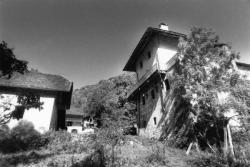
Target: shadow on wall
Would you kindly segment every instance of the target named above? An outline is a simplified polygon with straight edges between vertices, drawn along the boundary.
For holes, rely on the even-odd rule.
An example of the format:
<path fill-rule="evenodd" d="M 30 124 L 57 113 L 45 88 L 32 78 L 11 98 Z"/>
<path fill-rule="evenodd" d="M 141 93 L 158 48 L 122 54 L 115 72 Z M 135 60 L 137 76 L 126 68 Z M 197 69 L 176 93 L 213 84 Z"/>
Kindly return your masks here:
<path fill-rule="evenodd" d="M 155 110 L 158 102 L 160 98 L 160 93 L 158 92 L 154 98 L 154 99 L 151 100 L 147 100 L 146 105 L 140 107 L 141 113 L 140 115 L 142 115 L 142 111 L 144 114 L 144 116 L 140 116 L 140 128 L 145 128 L 147 127 L 150 120 L 150 119 L 154 113 Z M 154 119 L 154 123 L 158 125 L 159 122 L 158 122 L 155 120 Z M 145 118 L 143 120 L 143 117 L 147 117 Z M 150 98 L 149 96 L 148 98 Z"/>

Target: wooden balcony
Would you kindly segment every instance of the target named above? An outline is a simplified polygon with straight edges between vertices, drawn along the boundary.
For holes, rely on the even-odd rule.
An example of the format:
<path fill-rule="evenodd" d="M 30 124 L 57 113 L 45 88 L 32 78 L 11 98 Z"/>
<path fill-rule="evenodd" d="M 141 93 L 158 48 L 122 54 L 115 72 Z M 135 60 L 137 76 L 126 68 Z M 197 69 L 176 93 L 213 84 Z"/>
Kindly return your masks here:
<path fill-rule="evenodd" d="M 177 57 L 176 55 L 172 57 L 165 65 L 164 69 L 160 69 L 158 64 L 153 65 L 153 67 L 147 71 L 133 87 L 128 91 L 127 96 L 130 100 L 131 98 L 144 83 L 146 83 L 151 76 L 158 71 L 159 72 L 165 73 L 167 71 L 176 63 Z"/>

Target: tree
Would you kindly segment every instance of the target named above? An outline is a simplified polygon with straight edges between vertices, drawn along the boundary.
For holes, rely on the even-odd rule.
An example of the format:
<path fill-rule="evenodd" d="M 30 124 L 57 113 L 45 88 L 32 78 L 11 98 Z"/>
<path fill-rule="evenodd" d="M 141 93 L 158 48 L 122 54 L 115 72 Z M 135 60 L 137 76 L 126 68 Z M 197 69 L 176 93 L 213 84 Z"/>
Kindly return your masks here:
<path fill-rule="evenodd" d="M 20 113 L 24 113 L 24 109 L 28 109 L 32 107 L 37 108 L 41 108 L 42 104 L 40 100 L 39 96 L 31 93 L 23 93 L 23 95 L 18 96 L 18 102 L 23 107 L 16 107 L 16 109 L 12 112 L 10 112 L 11 108 L 13 105 L 9 99 L 5 100 L 2 99 L 7 98 L 0 94 L 0 100 L 1 101 L 0 106 L 0 125 L 6 124 L 12 117 L 17 116 L 18 119 L 20 115 Z M 9 80 L 14 72 L 18 72 L 23 74 L 28 71 L 28 65 L 27 67 L 28 62 L 26 61 L 21 60 L 17 59 L 13 52 L 13 49 L 9 48 L 6 42 L 3 41 L 0 45 L 0 77 L 5 77 Z"/>
<path fill-rule="evenodd" d="M 10 78 L 13 73 L 14 72 L 18 72 L 23 74 L 23 73 L 27 71 L 27 66 L 28 62 L 20 60 L 17 59 L 13 52 L 13 49 L 10 49 L 5 41 L 2 41 L 2 43 L 0 43 L 0 77 L 6 75 Z"/>
<path fill-rule="evenodd" d="M 189 104 L 187 111 L 189 115 L 187 122 L 189 122 L 189 137 L 193 137 L 192 141 L 199 140 L 200 144 L 205 143 L 206 146 L 211 146 L 211 144 L 217 144 L 219 147 L 222 140 L 223 142 L 223 135 L 221 135 L 221 130 L 223 133 L 223 128 L 227 127 L 229 119 L 224 114 L 230 110 L 233 110 L 240 115 L 249 113 L 248 104 L 242 100 L 250 96 L 242 93 L 245 88 L 241 85 L 246 81 L 236 70 L 234 61 L 239 58 L 239 54 L 232 51 L 229 44 L 220 43 L 218 35 L 210 29 L 194 27 L 186 38 L 181 38 L 178 45 L 178 54 L 177 52 L 178 62 L 176 65 L 176 70 L 174 75 L 173 86 L 174 91 L 177 96 L 180 96 L 184 103 Z M 209 132 L 213 129 L 216 133 L 213 137 Z M 218 98 L 223 94 L 224 94 L 223 98 Z"/>

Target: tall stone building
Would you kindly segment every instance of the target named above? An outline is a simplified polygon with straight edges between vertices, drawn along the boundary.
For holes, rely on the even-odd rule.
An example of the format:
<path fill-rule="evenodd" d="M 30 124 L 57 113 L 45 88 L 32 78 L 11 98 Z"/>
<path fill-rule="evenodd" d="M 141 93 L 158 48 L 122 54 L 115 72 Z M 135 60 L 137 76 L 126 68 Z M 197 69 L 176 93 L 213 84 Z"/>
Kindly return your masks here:
<path fill-rule="evenodd" d="M 128 100 L 136 102 L 137 110 L 137 122 L 139 130 L 139 135 L 151 138 L 157 138 L 161 137 L 163 129 L 166 135 L 170 136 L 173 131 L 178 124 L 176 121 L 181 115 L 186 106 L 180 106 L 180 100 L 176 97 L 172 95 L 171 82 L 171 78 L 177 58 L 176 54 L 177 52 L 177 47 L 180 37 L 186 38 L 186 35 L 177 32 L 169 31 L 167 24 L 160 24 L 158 28 L 149 27 L 143 35 L 126 64 L 123 70 L 126 71 L 135 72 L 137 77 L 137 84 L 132 87 L 128 94 Z M 236 62 L 236 69 L 245 74 L 248 74 L 250 70 L 250 65 L 248 64 Z"/>
<path fill-rule="evenodd" d="M 168 26 L 165 24 L 160 24 L 159 28 L 153 28 L 149 27 L 143 35 L 128 61 L 123 70 L 126 71 L 136 72 L 137 78 L 137 84 L 132 88 L 128 94 L 128 100 L 136 102 L 138 114 L 137 118 L 138 122 L 139 134 L 143 136 L 159 138 L 161 134 L 161 130 L 166 118 L 168 113 L 170 114 L 170 111 L 166 111 L 163 109 L 173 110 L 175 105 L 177 106 L 178 101 L 174 99 L 170 100 L 171 96 L 171 84 L 168 77 L 166 74 L 167 71 L 167 75 L 173 73 L 173 66 L 176 61 L 177 46 L 180 37 L 185 37 L 185 35 L 180 33 L 168 30 Z"/>

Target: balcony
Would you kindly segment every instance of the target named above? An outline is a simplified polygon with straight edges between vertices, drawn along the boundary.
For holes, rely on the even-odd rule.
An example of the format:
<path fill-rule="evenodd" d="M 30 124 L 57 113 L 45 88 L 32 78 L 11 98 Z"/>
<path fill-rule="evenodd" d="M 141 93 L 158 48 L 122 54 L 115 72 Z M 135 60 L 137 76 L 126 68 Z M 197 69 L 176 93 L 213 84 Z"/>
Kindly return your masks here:
<path fill-rule="evenodd" d="M 158 64 L 154 64 L 156 65 L 153 65 L 153 67 L 147 71 L 135 85 L 128 91 L 128 96 L 126 97 L 130 97 L 143 83 L 154 73 L 158 70 Z"/>
<path fill-rule="evenodd" d="M 138 89 L 145 83 L 146 83 L 146 82 L 154 73 L 158 71 L 163 72 L 163 73 L 167 71 L 176 63 L 177 57 L 176 55 L 174 56 L 166 63 L 165 64 L 163 69 L 159 68 L 159 67 L 158 63 L 153 65 L 152 68 L 147 71 L 141 78 L 128 92 L 127 97 L 130 98 L 136 91 Z"/>

